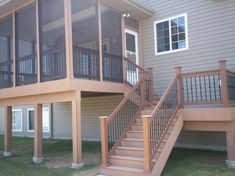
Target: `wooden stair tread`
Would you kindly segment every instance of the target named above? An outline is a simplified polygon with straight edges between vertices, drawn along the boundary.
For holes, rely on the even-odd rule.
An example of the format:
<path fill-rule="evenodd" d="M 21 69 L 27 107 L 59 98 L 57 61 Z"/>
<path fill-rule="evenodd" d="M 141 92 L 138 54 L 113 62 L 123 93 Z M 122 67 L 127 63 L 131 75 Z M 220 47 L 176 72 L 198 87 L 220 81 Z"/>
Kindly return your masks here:
<path fill-rule="evenodd" d="M 108 166 L 107 169 L 117 170 L 122 171 L 128 171 L 138 173 L 144 173 L 144 170 L 142 169 L 131 168 L 127 167 L 115 166 Z"/>
<path fill-rule="evenodd" d="M 144 124 L 141 122 L 137 122 L 132 125 L 138 125 L 139 126 Z"/>
<path fill-rule="evenodd" d="M 130 141 L 141 142 L 145 141 L 143 139 L 129 138 L 124 138 L 121 140 L 126 141 Z"/>
<path fill-rule="evenodd" d="M 135 157 L 125 156 L 115 155 L 110 156 L 111 159 L 117 159 L 128 160 L 135 161 L 139 161 L 143 162 L 144 160 L 144 158 Z"/>
<path fill-rule="evenodd" d="M 115 149 L 122 150 L 133 150 L 140 151 L 144 151 L 144 149 L 142 148 L 130 147 L 126 147 L 120 146 Z"/>
<path fill-rule="evenodd" d="M 143 133 L 145 131 L 140 131 L 142 130 L 138 131 L 134 130 L 129 130 L 128 133 Z"/>

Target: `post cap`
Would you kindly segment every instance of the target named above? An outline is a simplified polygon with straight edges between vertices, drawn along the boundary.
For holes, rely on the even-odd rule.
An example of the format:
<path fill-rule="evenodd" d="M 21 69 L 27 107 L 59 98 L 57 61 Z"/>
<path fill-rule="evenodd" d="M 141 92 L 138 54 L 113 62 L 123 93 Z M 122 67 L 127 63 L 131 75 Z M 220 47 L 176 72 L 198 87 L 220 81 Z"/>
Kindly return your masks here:
<path fill-rule="evenodd" d="M 182 67 L 180 66 L 178 66 L 174 68 L 177 69 L 175 70 L 182 69 Z"/>
<path fill-rule="evenodd" d="M 100 116 L 99 119 L 108 119 L 108 116 Z"/>
<path fill-rule="evenodd" d="M 220 64 L 225 63 L 226 63 L 226 60 L 219 60 L 219 62 Z"/>
<path fill-rule="evenodd" d="M 145 118 L 151 118 L 151 115 L 143 115 L 140 117 Z"/>

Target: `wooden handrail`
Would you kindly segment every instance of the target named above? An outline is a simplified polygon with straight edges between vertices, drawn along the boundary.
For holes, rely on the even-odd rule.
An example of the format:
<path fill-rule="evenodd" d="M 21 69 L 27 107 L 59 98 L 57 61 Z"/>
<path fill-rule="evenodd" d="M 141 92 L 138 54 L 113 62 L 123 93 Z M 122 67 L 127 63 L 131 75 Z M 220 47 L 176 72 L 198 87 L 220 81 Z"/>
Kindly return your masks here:
<path fill-rule="evenodd" d="M 154 115 L 154 114 L 158 112 L 159 111 L 167 96 L 170 92 L 177 80 L 177 75 L 172 81 L 168 87 L 159 101 L 157 105 L 154 109 L 150 115 L 151 117 L 152 120 Z"/>
<path fill-rule="evenodd" d="M 220 74 L 220 69 L 213 69 L 211 70 L 205 71 L 201 71 L 193 72 L 183 73 L 181 74 L 182 78 L 189 77 L 205 76 Z"/>
<path fill-rule="evenodd" d="M 123 106 L 128 100 L 130 97 L 135 91 L 136 90 L 137 90 L 142 82 L 140 80 L 133 88 L 129 94 L 123 99 L 115 109 L 110 115 L 108 119 L 107 120 L 108 125 L 113 119 L 115 116 Z"/>
<path fill-rule="evenodd" d="M 227 70 L 226 73 L 227 71 L 227 75 L 234 77 L 235 77 L 235 72 L 234 72 Z"/>
<path fill-rule="evenodd" d="M 0 62 L 0 66 L 8 65 L 13 63 L 12 59 L 11 61 Z"/>
<path fill-rule="evenodd" d="M 43 54 L 54 53 L 54 52 L 63 51 L 65 50 L 65 47 L 61 46 L 61 47 L 52 48 L 47 50 L 42 51 Z"/>
<path fill-rule="evenodd" d="M 77 49 L 83 50 L 89 52 L 95 53 L 98 54 L 99 52 L 99 51 L 91 49 L 78 46 L 74 46 L 76 45 L 72 46 Z"/>
<path fill-rule="evenodd" d="M 16 59 L 17 62 L 23 62 L 21 61 L 31 60 L 35 58 L 36 58 L 37 54 L 36 53 L 34 54 L 22 57 Z"/>
<path fill-rule="evenodd" d="M 126 58 L 124 58 L 125 61 L 133 65 L 139 69 L 140 71 L 145 73 L 148 74 L 148 71 L 147 71 L 132 61 Z"/>

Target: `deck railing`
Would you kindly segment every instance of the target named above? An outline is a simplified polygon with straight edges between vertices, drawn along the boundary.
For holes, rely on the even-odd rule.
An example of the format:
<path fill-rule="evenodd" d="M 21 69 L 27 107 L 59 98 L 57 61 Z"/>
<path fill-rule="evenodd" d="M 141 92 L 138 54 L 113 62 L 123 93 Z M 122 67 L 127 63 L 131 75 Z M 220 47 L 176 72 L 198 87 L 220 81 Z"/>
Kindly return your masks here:
<path fill-rule="evenodd" d="M 227 70 L 227 80 L 228 94 L 229 100 L 235 101 L 235 72 L 232 72 Z"/>
<path fill-rule="evenodd" d="M 123 64 L 122 57 L 120 56 L 114 55 L 107 53 L 103 53 L 102 63 L 103 65 L 103 80 L 106 81 L 122 83 L 123 81 Z"/>
<path fill-rule="evenodd" d="M 0 63 L 0 88 L 7 88 L 12 86 L 13 84 L 13 79 L 12 64 L 14 62 L 10 61 L 8 61 Z"/>
<path fill-rule="evenodd" d="M 57 47 L 59 48 L 54 48 L 46 51 L 42 51 L 41 62 L 41 80 L 42 82 L 54 80 L 62 79 L 66 77 L 66 65 L 65 52 L 65 48 L 63 47 Z"/>
<path fill-rule="evenodd" d="M 95 50 L 85 48 L 81 47 L 74 46 L 73 49 L 73 62 L 74 76 L 75 78 L 79 78 L 93 80 L 98 80 L 100 79 L 99 60 L 99 52 Z"/>
<path fill-rule="evenodd" d="M 181 74 L 182 82 L 182 93 L 183 105 L 193 105 L 214 104 L 222 104 L 225 106 L 229 106 L 231 100 L 235 100 L 235 73 L 234 73 L 230 71 L 226 70 L 226 60 L 222 60 L 218 63 L 220 63 L 220 68 L 206 71 L 193 72 L 189 73 L 185 73 Z"/>
<path fill-rule="evenodd" d="M 34 55 L 28 55 L 30 56 L 23 57 L 16 59 L 16 84 L 17 86 L 22 85 L 35 83 L 37 82 L 36 61 L 36 54 L 32 54 Z"/>
<path fill-rule="evenodd" d="M 217 70 L 213 70 L 202 72 L 196 72 L 186 73 L 182 74 L 183 89 L 184 105 L 201 104 L 205 103 L 208 104 L 220 104 L 222 100 L 222 96 L 221 91 L 222 89 L 220 71 L 218 68 Z"/>

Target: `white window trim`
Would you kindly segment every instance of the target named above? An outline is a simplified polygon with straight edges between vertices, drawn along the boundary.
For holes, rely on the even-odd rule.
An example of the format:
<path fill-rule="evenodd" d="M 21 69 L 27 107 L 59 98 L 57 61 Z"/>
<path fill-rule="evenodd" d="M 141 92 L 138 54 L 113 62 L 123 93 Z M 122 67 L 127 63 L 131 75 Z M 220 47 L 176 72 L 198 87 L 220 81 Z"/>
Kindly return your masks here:
<path fill-rule="evenodd" d="M 34 108 L 31 108 L 27 109 L 27 130 L 29 132 L 33 132 L 36 130 L 29 130 L 29 113 L 28 113 L 30 110 L 34 110 L 32 111 L 36 110 Z M 50 133 L 50 113 L 49 116 L 49 130 L 47 131 L 43 131 L 43 133 Z M 48 107 L 44 107 L 46 108 L 43 108 L 43 110 L 46 109 L 50 112 L 50 109 Z M 43 127 L 42 128 L 43 130 Z"/>
<path fill-rule="evenodd" d="M 34 111 L 34 108 L 31 108 L 27 109 L 27 131 L 30 132 L 34 132 L 34 130 L 29 130 L 29 111 Z"/>
<path fill-rule="evenodd" d="M 49 126 L 48 131 L 43 131 L 43 133 L 50 133 L 51 129 L 49 128 L 51 128 L 50 123 L 50 111 L 49 107 L 44 107 L 46 108 L 42 108 L 44 109 L 42 110 L 47 109 L 49 113 L 49 118 L 48 116 L 49 120 L 48 118 L 49 122 L 49 125 L 48 128 Z"/>
<path fill-rule="evenodd" d="M 182 51 L 189 50 L 188 32 L 188 18 L 187 13 L 185 13 L 180 15 L 179 15 L 168 18 L 162 20 L 156 21 L 154 23 L 154 36 L 155 52 L 155 56 L 163 55 L 167 54 L 174 53 Z M 163 22 L 168 21 L 169 23 L 169 28 L 171 27 L 170 22 L 171 20 L 175 18 L 179 18 L 180 17 L 185 17 L 185 39 L 186 47 L 181 49 L 172 50 L 172 46 L 171 42 L 172 44 L 171 33 L 171 28 L 169 31 L 170 48 L 170 50 L 168 51 L 160 52 L 160 53 L 158 52 L 157 35 L 157 24 Z"/>
<path fill-rule="evenodd" d="M 23 109 L 13 109 L 12 112 L 20 111 L 21 117 L 21 121 L 20 119 L 21 125 L 21 129 L 20 130 L 16 130 L 12 128 L 12 132 L 22 132 L 23 130 L 23 120 L 22 115 L 23 117 L 22 110 Z M 13 126 L 13 121 L 12 124 Z"/>

